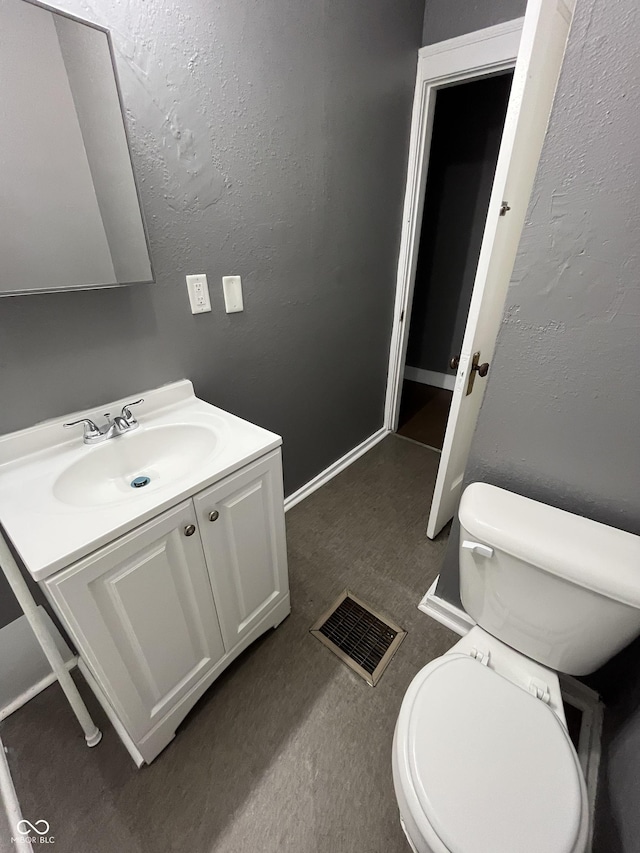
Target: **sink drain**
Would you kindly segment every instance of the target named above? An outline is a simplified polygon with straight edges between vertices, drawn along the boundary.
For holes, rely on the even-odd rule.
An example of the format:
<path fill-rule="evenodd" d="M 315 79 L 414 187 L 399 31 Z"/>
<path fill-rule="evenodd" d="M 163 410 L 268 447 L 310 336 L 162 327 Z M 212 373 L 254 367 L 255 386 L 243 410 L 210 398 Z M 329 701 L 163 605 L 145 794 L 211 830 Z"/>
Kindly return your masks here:
<path fill-rule="evenodd" d="M 137 477 L 132 480 L 130 484 L 133 489 L 141 488 L 145 486 L 151 482 L 150 478 L 146 475 L 142 475 Z"/>

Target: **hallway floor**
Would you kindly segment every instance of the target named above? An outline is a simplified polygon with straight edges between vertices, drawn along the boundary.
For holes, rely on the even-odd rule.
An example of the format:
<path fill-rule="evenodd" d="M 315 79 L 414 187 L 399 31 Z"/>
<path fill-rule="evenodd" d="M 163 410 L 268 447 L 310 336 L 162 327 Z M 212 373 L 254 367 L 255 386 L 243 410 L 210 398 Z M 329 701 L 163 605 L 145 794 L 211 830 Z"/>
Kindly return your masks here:
<path fill-rule="evenodd" d="M 416 609 L 417 605 L 440 569 L 447 537 L 427 540 L 425 528 L 439 454 L 391 435 L 353 465 L 286 515 L 293 613 L 276 631 L 270 631 L 241 656 L 208 691 L 178 732 L 175 739 L 153 764 L 138 771 L 91 696 L 87 700 L 104 733 L 103 742 L 93 750 L 88 749 L 57 684 L 47 689 L 0 725 L 25 819 L 49 821 L 57 853 L 153 853 L 190 850 L 199 853 L 351 853 L 409 853 L 400 827 L 391 776 L 391 746 L 395 722 L 404 692 L 417 671 L 456 642 L 457 636 Z M 308 633 L 309 627 L 345 587 L 409 631 L 377 687 L 371 688 Z M 16 850 L 3 831 L 0 851 Z"/>
<path fill-rule="evenodd" d="M 441 450 L 443 446 L 452 398 L 452 391 L 404 379 L 403 385 L 397 433 L 403 437 L 409 438 L 433 449 Z"/>

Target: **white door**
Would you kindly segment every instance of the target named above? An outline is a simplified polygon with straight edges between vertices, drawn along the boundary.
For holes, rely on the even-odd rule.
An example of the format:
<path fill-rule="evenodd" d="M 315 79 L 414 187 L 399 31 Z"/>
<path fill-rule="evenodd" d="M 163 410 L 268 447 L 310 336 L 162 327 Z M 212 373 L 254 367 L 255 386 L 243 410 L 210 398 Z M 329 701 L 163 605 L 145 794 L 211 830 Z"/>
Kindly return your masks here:
<path fill-rule="evenodd" d="M 504 304 L 563 59 L 572 13 L 564 0 L 529 0 L 526 12 L 480 255 L 435 488 L 426 535 L 433 539 L 455 513 L 458 505 L 470 446 L 485 388 L 485 380 L 476 374 L 472 392 L 467 394 L 474 353 L 479 353 L 478 362 L 490 364 L 500 323 L 503 315 Z M 510 208 L 501 216 L 503 201 Z"/>
<path fill-rule="evenodd" d="M 192 501 L 187 501 L 46 581 L 47 589 L 70 629 L 81 654 L 134 741 L 139 742 L 225 654 Z"/>
<path fill-rule="evenodd" d="M 197 495 L 194 499 L 203 543 L 226 649 L 230 651 L 254 628 L 263 620 L 288 592 L 288 583 L 282 481 L 281 454 L 277 450 Z"/>

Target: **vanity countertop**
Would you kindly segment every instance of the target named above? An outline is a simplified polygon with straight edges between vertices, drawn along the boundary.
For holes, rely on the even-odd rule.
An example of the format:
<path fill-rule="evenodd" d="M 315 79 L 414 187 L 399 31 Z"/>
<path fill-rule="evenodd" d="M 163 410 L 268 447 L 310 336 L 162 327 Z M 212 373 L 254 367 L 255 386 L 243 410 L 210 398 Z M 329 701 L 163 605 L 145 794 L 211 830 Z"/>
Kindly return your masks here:
<path fill-rule="evenodd" d="M 134 410 L 139 428 L 94 446 L 83 445 L 81 426 L 69 431 L 62 428 L 63 423 L 85 417 L 100 421 L 104 411 L 116 412 L 135 395 L 97 408 L 72 414 L 0 437 L 0 522 L 34 580 L 40 581 L 216 482 L 227 475 L 281 445 L 281 437 L 196 398 L 191 381 L 183 380 L 142 394 L 144 402 Z M 132 480 L 138 476 L 149 476 L 149 484 L 141 488 L 131 487 Z"/>

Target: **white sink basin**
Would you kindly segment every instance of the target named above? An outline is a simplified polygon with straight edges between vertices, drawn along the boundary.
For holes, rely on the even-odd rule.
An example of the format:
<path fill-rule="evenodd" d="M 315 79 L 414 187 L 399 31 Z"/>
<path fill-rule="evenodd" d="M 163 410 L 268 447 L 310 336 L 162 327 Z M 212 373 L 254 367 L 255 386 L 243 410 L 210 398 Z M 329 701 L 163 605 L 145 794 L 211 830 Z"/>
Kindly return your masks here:
<path fill-rule="evenodd" d="M 188 424 L 176 424 L 141 429 L 111 439 L 95 447 L 86 449 L 86 455 L 78 459 L 61 473 L 53 485 L 53 493 L 58 500 L 78 507 L 99 506 L 137 499 L 153 490 L 167 486 L 182 477 L 190 475 L 197 466 L 205 464 L 216 450 L 217 440 L 215 432 L 207 427 Z"/>
<path fill-rule="evenodd" d="M 0 520 L 33 578 L 38 582 L 207 488 L 226 476 L 281 445 L 281 437 L 196 398 L 191 382 L 183 380 L 153 390 L 132 395 L 94 409 L 75 412 L 15 433 L 0 436 Z M 75 434 L 63 429 L 63 423 L 85 417 L 100 421 L 104 411 L 118 412 L 127 401 L 144 396 L 144 402 L 135 410 L 139 428 L 93 446 L 83 445 L 81 428 Z M 130 484 L 137 477 L 149 478 L 149 482 L 136 489 Z"/>

